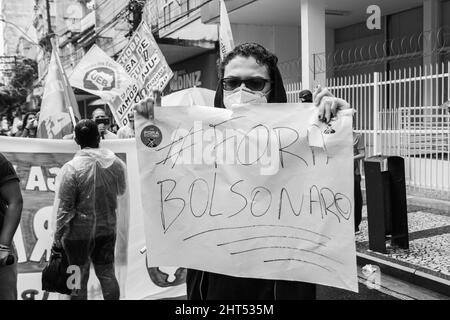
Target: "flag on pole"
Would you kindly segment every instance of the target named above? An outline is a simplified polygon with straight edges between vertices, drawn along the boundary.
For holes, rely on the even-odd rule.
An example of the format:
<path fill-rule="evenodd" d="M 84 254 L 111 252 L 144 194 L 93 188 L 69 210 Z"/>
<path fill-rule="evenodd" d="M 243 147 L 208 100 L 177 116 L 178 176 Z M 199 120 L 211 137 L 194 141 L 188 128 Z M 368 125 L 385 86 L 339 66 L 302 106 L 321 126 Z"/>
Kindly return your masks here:
<path fill-rule="evenodd" d="M 98 96 L 107 102 L 117 123 L 121 126 L 125 126 L 128 122 L 127 115 L 135 103 L 139 102 L 140 94 L 138 85 L 134 79 L 127 73 L 122 65 L 115 61 L 110 57 L 97 45 L 93 45 L 77 65 L 70 77 L 70 83 L 75 87 Z"/>
<path fill-rule="evenodd" d="M 47 139 L 61 139 L 66 135 L 72 133 L 76 122 L 75 117 L 81 119 L 75 96 L 69 84 L 63 68 L 59 60 L 59 57 L 54 46 L 52 53 L 45 84 L 38 125 L 37 137 Z"/>
<path fill-rule="evenodd" d="M 221 59 L 222 61 L 226 54 L 234 49 L 234 42 L 230 23 L 227 11 L 224 0 L 220 0 L 220 19 L 219 34 L 220 50 L 220 54 Z"/>

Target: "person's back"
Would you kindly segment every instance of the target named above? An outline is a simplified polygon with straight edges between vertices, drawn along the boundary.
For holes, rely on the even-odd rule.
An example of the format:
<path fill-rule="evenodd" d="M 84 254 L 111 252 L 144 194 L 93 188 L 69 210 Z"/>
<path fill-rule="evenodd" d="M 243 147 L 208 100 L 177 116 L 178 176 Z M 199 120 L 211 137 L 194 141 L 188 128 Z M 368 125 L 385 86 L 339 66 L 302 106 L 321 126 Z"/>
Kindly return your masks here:
<path fill-rule="evenodd" d="M 66 237 L 69 239 L 83 239 L 89 236 L 95 236 L 114 233 L 116 225 L 117 196 L 123 194 L 125 190 L 125 171 L 123 162 L 115 156 L 112 151 L 105 149 L 93 149 L 87 148 L 77 152 L 74 158 L 63 167 L 62 172 L 66 175 L 65 180 L 72 180 L 72 183 L 62 183 L 60 189 L 61 205 L 62 209 L 67 211 L 73 208 L 76 212 L 73 218 L 70 230 Z"/>
<path fill-rule="evenodd" d="M 71 297 L 77 299 L 86 299 L 90 261 L 94 264 L 96 274 L 101 284 L 104 298 L 113 300 L 119 299 L 120 293 L 114 269 L 114 258 L 116 238 L 116 215 L 118 196 L 125 194 L 126 184 L 125 164 L 111 151 L 99 148 L 100 136 L 97 125 L 91 120 L 82 120 L 75 128 L 75 140 L 81 147 L 72 160 L 64 165 L 60 174 L 61 180 L 58 186 L 57 194 L 59 201 L 55 239 L 55 244 L 62 246 L 66 252 L 70 264 L 80 266 L 82 278 L 80 294 Z"/>

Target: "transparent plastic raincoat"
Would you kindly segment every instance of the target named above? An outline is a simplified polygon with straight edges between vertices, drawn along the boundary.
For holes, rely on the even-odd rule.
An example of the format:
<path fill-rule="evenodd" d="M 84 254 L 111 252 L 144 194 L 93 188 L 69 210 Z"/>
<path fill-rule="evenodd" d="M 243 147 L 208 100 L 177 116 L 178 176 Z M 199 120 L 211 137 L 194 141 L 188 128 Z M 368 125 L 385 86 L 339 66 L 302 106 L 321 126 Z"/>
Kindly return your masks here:
<path fill-rule="evenodd" d="M 82 275 L 81 284 L 81 297 L 86 299 L 90 264 L 93 263 L 97 277 L 100 281 L 105 300 L 110 295 L 118 298 L 118 286 L 114 271 L 115 254 L 118 246 L 123 248 L 127 238 L 123 229 L 127 231 L 128 219 L 127 210 L 119 210 L 123 204 L 127 189 L 126 166 L 112 151 L 105 149 L 98 149 L 86 148 L 77 152 L 72 160 L 63 166 L 58 177 L 55 200 L 56 218 L 54 239 L 61 242 L 67 256 L 70 265 L 80 266 Z M 119 241 L 115 240 L 119 229 Z"/>

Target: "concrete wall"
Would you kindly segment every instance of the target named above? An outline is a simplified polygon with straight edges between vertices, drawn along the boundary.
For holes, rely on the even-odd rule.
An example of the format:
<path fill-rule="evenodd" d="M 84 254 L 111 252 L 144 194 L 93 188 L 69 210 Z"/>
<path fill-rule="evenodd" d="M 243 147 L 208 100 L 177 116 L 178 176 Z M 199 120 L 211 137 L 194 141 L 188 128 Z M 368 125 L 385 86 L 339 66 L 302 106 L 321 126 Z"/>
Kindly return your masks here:
<path fill-rule="evenodd" d="M 270 26 L 262 25 L 236 24 L 231 24 L 235 45 L 237 45 L 248 42 L 254 42 L 260 44 L 265 47 L 270 51 L 277 55 L 279 62 L 279 66 L 285 82 L 295 82 L 301 80 L 301 65 L 298 63 L 301 56 L 301 33 L 299 27 L 291 26 L 278 26 L 274 25 Z"/>
<path fill-rule="evenodd" d="M 400 48 L 401 39 L 408 41 L 414 34 L 416 42 L 419 40 L 417 36 L 423 31 L 423 8 L 419 7 L 383 17 L 381 30 L 369 30 L 364 22 L 335 30 L 335 50 L 349 49 L 363 48 L 363 55 L 369 59 L 368 49 L 371 48 L 372 58 L 376 58 L 374 54 L 375 50 L 373 45 L 378 42 L 381 46 L 386 39 L 395 39 L 396 44 L 392 50 L 388 49 L 392 54 L 406 53 Z M 410 67 L 418 67 L 422 65 L 423 60 L 420 56 L 401 59 L 387 60 L 383 62 L 373 63 L 351 66 L 344 68 L 338 68 L 334 72 L 334 76 L 342 76 L 366 73 L 379 72 L 394 70 Z M 407 51 L 411 52 L 413 48 L 408 48 Z M 382 52 L 382 48 L 380 47 L 377 51 Z M 450 9 L 450 7 L 447 3 L 446 8 Z"/>

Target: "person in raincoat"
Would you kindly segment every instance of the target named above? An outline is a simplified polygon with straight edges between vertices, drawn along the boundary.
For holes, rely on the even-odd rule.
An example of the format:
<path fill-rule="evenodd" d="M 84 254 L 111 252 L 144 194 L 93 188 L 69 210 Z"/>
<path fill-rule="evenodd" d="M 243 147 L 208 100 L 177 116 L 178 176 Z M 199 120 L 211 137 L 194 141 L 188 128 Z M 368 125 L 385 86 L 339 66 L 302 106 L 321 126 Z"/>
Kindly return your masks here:
<path fill-rule="evenodd" d="M 100 282 L 104 300 L 118 300 L 120 296 L 119 286 L 115 274 L 115 250 L 117 231 L 117 221 L 116 210 L 118 206 L 118 197 L 124 194 L 126 190 L 126 171 L 125 164 L 110 150 L 99 148 L 100 136 L 96 123 L 92 120 L 82 120 L 75 126 L 75 140 L 82 149 L 75 154 L 73 159 L 63 166 L 59 177 L 60 181 L 57 192 L 57 206 L 56 229 L 54 237 L 56 248 L 63 248 L 67 256 L 69 265 L 79 266 L 81 275 L 80 288 L 76 293 L 72 293 L 71 299 L 87 300 L 87 285 L 89 277 L 90 264 L 92 260 L 96 275 Z"/>

